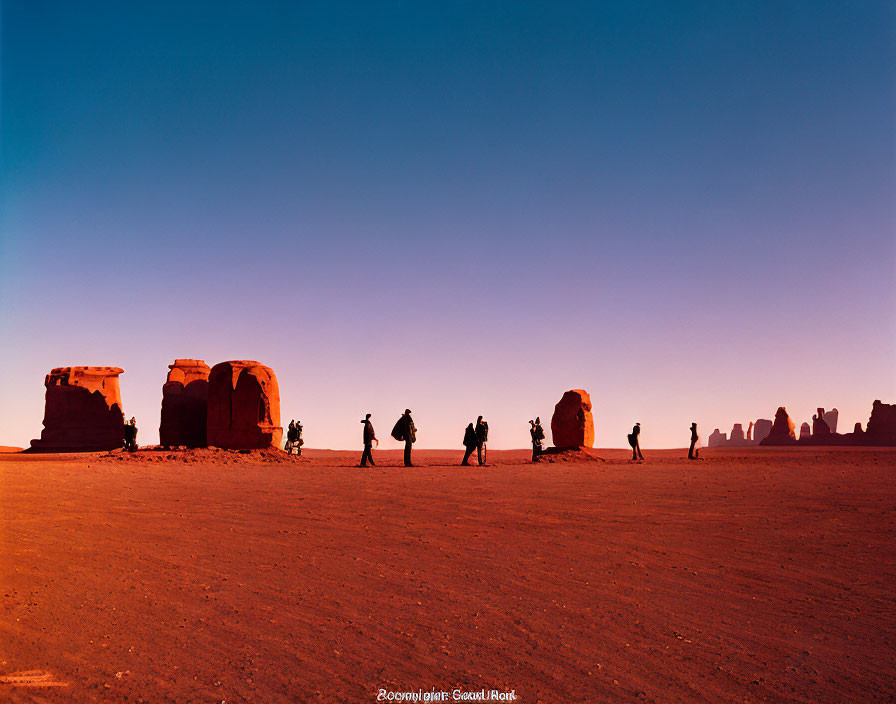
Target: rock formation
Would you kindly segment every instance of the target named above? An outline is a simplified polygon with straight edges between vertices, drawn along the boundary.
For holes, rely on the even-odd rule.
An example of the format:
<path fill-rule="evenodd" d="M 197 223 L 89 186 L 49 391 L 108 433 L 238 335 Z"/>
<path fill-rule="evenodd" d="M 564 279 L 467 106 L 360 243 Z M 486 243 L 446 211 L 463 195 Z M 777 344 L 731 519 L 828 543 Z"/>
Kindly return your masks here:
<path fill-rule="evenodd" d="M 885 404 L 878 400 L 874 400 L 870 418 L 867 424 L 864 436 L 866 444 L 875 445 L 896 445 L 896 404 Z"/>
<path fill-rule="evenodd" d="M 742 424 L 736 422 L 732 429 L 729 440 L 729 445 L 736 446 L 743 446 L 747 444 Z"/>
<path fill-rule="evenodd" d="M 825 420 L 825 415 L 824 408 L 819 407 L 816 414 L 812 418 L 812 429 L 811 433 L 813 437 L 820 439 L 831 434 L 831 430 Z"/>
<path fill-rule="evenodd" d="M 863 431 L 862 427 L 861 422 L 856 422 L 855 424 L 853 433 L 858 436 L 863 435 Z"/>
<path fill-rule="evenodd" d="M 812 435 L 810 426 L 808 422 L 803 422 L 800 427 L 799 441 L 808 440 Z"/>
<path fill-rule="evenodd" d="M 767 446 L 774 445 L 788 445 L 796 443 L 795 428 L 794 423 L 786 412 L 786 408 L 782 406 L 777 409 L 774 421 L 768 436 L 763 439 L 759 444 Z"/>
<path fill-rule="evenodd" d="M 592 406 L 589 394 L 581 388 L 565 392 L 560 401 L 556 404 L 555 409 L 551 422 L 551 429 L 554 446 L 559 449 L 578 448 L 582 447 L 591 448 L 594 444 L 594 428 L 593 417 L 591 412 Z"/>
<path fill-rule="evenodd" d="M 768 419 L 758 419 L 754 425 L 753 438 L 754 444 L 760 444 L 762 440 L 768 437 L 772 429 L 773 425 L 772 421 Z"/>
<path fill-rule="evenodd" d="M 177 359 L 169 368 L 167 380 L 163 387 L 160 430 L 160 445 L 167 447 L 174 446 L 203 447 L 207 445 L 206 434 L 209 367 L 204 361 L 191 359 Z"/>
<path fill-rule="evenodd" d="M 719 429 L 717 428 L 709 435 L 707 445 L 709 448 L 723 446 L 727 444 L 727 433 L 721 433 Z"/>
<path fill-rule="evenodd" d="M 754 422 L 751 421 L 749 424 L 748 431 L 747 429 L 746 439 L 749 444 L 753 444 L 753 439 L 752 435 L 754 426 Z"/>
<path fill-rule="evenodd" d="M 827 425 L 831 433 L 837 433 L 837 426 L 839 415 L 838 409 L 834 408 L 832 410 L 827 412 L 823 414 L 823 419 Z"/>
<path fill-rule="evenodd" d="M 275 374 L 271 369 L 255 361 L 237 360 L 217 364 L 211 369 L 208 380 L 207 445 L 229 449 L 250 449 L 274 446 L 279 447 L 282 437 L 280 423 L 279 390 Z"/>
<path fill-rule="evenodd" d="M 55 368 L 45 377 L 45 413 L 41 438 L 31 441 L 31 450 L 38 452 L 92 451 L 109 450 L 122 447 L 124 418 L 122 411 L 118 377 L 124 370 L 117 367 L 76 366 Z"/>

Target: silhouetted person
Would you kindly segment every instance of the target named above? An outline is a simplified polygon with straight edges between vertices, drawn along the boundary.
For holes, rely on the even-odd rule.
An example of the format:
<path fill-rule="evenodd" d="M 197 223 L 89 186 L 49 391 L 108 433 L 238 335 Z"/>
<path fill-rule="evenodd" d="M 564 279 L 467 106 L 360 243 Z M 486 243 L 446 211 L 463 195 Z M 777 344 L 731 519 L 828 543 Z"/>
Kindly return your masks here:
<path fill-rule="evenodd" d="M 294 447 L 298 456 L 301 456 L 302 452 L 302 447 L 304 443 L 303 436 L 303 427 L 300 421 L 296 421 L 295 427 L 296 435 L 296 441 L 295 439 Z"/>
<path fill-rule="evenodd" d="M 476 450 L 478 446 L 478 440 L 473 423 L 469 423 L 466 428 L 463 440 L 463 443 L 465 447 L 465 452 L 461 465 L 466 466 L 470 465 L 468 461 L 474 450 Z"/>
<path fill-rule="evenodd" d="M 410 409 L 406 409 L 404 413 L 395 424 L 392 431 L 392 437 L 401 442 L 405 442 L 404 457 L 404 464 L 408 467 L 413 466 L 411 459 L 411 452 L 412 446 L 416 439 L 416 428 L 412 419 Z"/>
<path fill-rule="evenodd" d="M 688 455 L 688 459 L 698 459 L 699 451 L 696 447 L 699 438 L 697 430 L 697 423 L 692 423 L 690 427 L 691 433 L 691 438 Z"/>
<path fill-rule="evenodd" d="M 136 441 L 137 435 L 137 430 L 135 417 L 132 417 L 129 422 L 124 425 L 124 449 L 128 451 L 133 451 L 137 449 L 137 445 Z"/>
<path fill-rule="evenodd" d="M 543 446 L 543 442 L 545 438 L 545 434 L 540 422 L 540 418 L 536 417 L 535 421 L 530 420 L 530 432 L 533 450 L 532 461 L 536 462 L 540 461 L 539 456 L 542 452 Z"/>
<path fill-rule="evenodd" d="M 360 422 L 364 425 L 363 432 L 363 442 L 364 448 L 360 464 L 361 467 L 367 467 L 368 461 L 371 466 L 375 466 L 371 452 L 373 443 L 378 441 L 375 435 L 374 429 L 370 420 L 371 414 L 367 413 L 365 419 Z"/>
<path fill-rule="evenodd" d="M 487 458 L 488 423 L 484 421 L 482 416 L 479 416 L 475 427 L 475 431 L 477 439 L 477 453 L 479 465 L 483 465 Z"/>
<path fill-rule="evenodd" d="M 288 454 L 291 454 L 293 446 L 297 439 L 297 434 L 296 430 L 295 419 L 291 420 L 287 430 L 287 442 L 285 448 Z"/>
<path fill-rule="evenodd" d="M 627 436 L 629 444 L 632 448 L 633 454 L 632 460 L 635 461 L 644 459 L 639 446 L 640 423 L 636 423 L 631 433 Z"/>

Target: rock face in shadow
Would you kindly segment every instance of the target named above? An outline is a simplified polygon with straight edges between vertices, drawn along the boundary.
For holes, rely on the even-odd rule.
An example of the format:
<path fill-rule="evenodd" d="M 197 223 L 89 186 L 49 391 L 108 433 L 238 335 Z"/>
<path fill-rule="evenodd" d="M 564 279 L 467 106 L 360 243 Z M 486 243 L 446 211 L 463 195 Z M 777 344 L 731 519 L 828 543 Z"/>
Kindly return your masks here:
<path fill-rule="evenodd" d="M 160 429 L 160 445 L 167 447 L 175 446 L 204 447 L 207 443 L 207 411 L 209 367 L 203 360 L 187 359 L 178 359 L 170 365 L 166 383 L 163 386 Z"/>
<path fill-rule="evenodd" d="M 786 412 L 786 408 L 782 406 L 777 409 L 772 427 L 767 437 L 762 440 L 759 444 L 764 446 L 787 445 L 795 444 L 796 440 L 794 423 Z"/>
<path fill-rule="evenodd" d="M 809 423 L 803 422 L 800 427 L 799 440 L 808 440 L 811 436 L 811 429 Z"/>
<path fill-rule="evenodd" d="M 710 448 L 724 446 L 727 444 L 727 433 L 721 433 L 717 427 L 708 437 L 707 446 Z"/>
<path fill-rule="evenodd" d="M 217 364 L 211 369 L 208 380 L 207 445 L 229 449 L 254 449 L 272 446 L 279 447 L 282 437 L 280 422 L 279 391 L 277 380 L 273 370 L 255 361 L 237 360 Z"/>
<path fill-rule="evenodd" d="M 585 447 L 590 449 L 594 444 L 594 427 L 590 395 L 582 389 L 574 389 L 566 392 L 557 404 L 551 422 L 551 432 L 554 446 L 559 449 L 565 449 Z"/>
<path fill-rule="evenodd" d="M 896 404 L 886 404 L 878 400 L 874 400 L 871 415 L 865 429 L 864 438 L 865 443 L 871 445 L 896 445 Z"/>
<path fill-rule="evenodd" d="M 829 429 L 831 433 L 836 433 L 839 415 L 838 409 L 834 408 L 832 410 L 827 412 L 823 414 L 823 419 Z"/>
<path fill-rule="evenodd" d="M 123 447 L 123 421 L 118 377 L 124 370 L 117 367 L 76 366 L 55 368 L 45 377 L 45 413 L 41 438 L 31 441 L 31 451 L 40 452 L 90 451 L 108 450 Z"/>
<path fill-rule="evenodd" d="M 825 413 L 824 408 L 819 407 L 816 414 L 812 418 L 812 437 L 820 440 L 831 434 L 831 430 L 825 420 Z"/>
<path fill-rule="evenodd" d="M 772 429 L 773 425 L 772 421 L 768 419 L 759 419 L 754 423 L 753 436 L 754 444 L 760 444 L 762 440 L 768 437 Z"/>

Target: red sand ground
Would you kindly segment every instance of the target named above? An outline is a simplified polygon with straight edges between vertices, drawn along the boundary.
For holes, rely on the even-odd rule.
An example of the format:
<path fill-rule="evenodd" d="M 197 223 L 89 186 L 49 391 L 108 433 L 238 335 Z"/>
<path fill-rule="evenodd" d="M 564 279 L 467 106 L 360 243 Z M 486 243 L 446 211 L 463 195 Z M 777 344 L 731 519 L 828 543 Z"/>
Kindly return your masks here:
<path fill-rule="evenodd" d="M 421 468 L 398 468 L 398 452 L 379 452 L 376 469 L 355 469 L 359 453 L 308 452 L 306 459 L 281 461 L 231 453 L 198 452 L 190 463 L 147 451 L 122 460 L 91 455 L 3 455 L 0 459 L 0 700 L 15 702 L 374 702 L 379 690 L 515 690 L 521 702 L 882 702 L 896 699 L 894 520 L 896 451 L 876 449 L 758 449 L 705 451 L 705 461 L 688 463 L 679 452 L 649 453 L 645 464 L 630 464 L 622 451 L 604 451 L 609 461 L 527 465 L 524 452 L 491 452 L 492 468 L 437 466 L 460 459 L 460 453 L 417 452 Z"/>

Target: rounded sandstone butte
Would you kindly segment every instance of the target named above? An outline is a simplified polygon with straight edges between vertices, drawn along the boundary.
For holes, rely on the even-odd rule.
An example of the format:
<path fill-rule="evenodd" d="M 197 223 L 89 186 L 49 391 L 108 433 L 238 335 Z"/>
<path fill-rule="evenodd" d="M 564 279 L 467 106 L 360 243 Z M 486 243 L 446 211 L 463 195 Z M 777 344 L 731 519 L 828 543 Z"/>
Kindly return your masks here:
<path fill-rule="evenodd" d="M 100 366 L 55 367 L 45 378 L 45 413 L 41 438 L 31 441 L 31 450 L 41 452 L 91 451 L 109 450 L 121 447 L 123 443 L 123 418 L 118 377 L 124 370 L 118 367 Z"/>
<path fill-rule="evenodd" d="M 163 387 L 160 429 L 160 445 L 168 447 L 175 446 L 206 447 L 208 383 L 210 368 L 203 360 L 189 359 L 177 359 L 170 365 L 167 380 Z"/>
<path fill-rule="evenodd" d="M 279 389 L 276 377 L 272 369 L 255 361 L 235 360 L 216 364 L 210 371 L 208 382 L 207 439 L 208 445 L 228 449 L 253 449 L 273 446 L 279 447 L 282 437 L 280 423 Z"/>
<path fill-rule="evenodd" d="M 763 439 L 760 444 L 765 446 L 780 445 L 788 445 L 796 443 L 795 425 L 786 412 L 786 408 L 782 406 L 777 409 L 774 421 L 768 436 Z"/>
<path fill-rule="evenodd" d="M 810 426 L 808 422 L 804 422 L 801 424 L 800 431 L 799 440 L 808 440 L 812 435 Z"/>
<path fill-rule="evenodd" d="M 561 449 L 586 447 L 593 448 L 595 436 L 590 395 L 582 389 L 566 391 L 556 406 L 551 422 L 551 429 L 554 447 Z"/>

